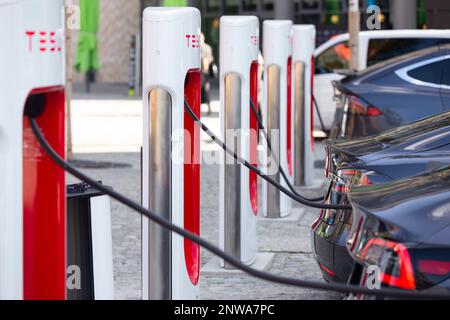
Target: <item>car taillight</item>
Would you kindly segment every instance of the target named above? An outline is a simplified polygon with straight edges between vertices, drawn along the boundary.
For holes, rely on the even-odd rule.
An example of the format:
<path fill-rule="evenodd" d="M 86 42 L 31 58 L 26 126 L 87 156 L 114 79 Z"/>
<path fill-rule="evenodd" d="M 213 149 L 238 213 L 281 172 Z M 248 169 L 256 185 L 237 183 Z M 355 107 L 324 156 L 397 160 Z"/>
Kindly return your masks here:
<path fill-rule="evenodd" d="M 409 251 L 404 245 L 400 243 L 379 238 L 372 238 L 367 241 L 359 255 L 361 262 L 365 265 L 376 265 L 379 269 L 379 278 L 382 284 L 387 286 L 410 290 L 416 290 L 416 285 L 413 267 Z"/>
<path fill-rule="evenodd" d="M 450 261 L 446 261 L 426 260 L 421 260 L 418 265 L 419 269 L 422 273 L 432 275 L 443 276 L 450 275 Z"/>
<path fill-rule="evenodd" d="M 329 275 L 333 277 L 337 277 L 336 273 L 331 270 L 321 263 L 319 263 L 319 267 L 325 272 Z"/>
<path fill-rule="evenodd" d="M 382 110 L 376 107 L 369 104 L 360 98 L 359 98 L 355 96 L 351 96 L 349 99 L 349 113 L 353 115 L 364 116 L 379 116 L 383 114 Z"/>
<path fill-rule="evenodd" d="M 419 249 L 413 250 L 413 256 L 416 278 L 416 285 L 418 289 L 426 289 L 443 281 L 450 277 L 450 248 L 444 248 L 430 249 Z"/>
<path fill-rule="evenodd" d="M 367 116 L 379 116 L 383 114 L 381 110 L 376 107 L 372 106 L 368 106 L 370 107 L 367 107 Z"/>
<path fill-rule="evenodd" d="M 366 172 L 362 170 L 350 169 L 345 169 L 338 171 L 338 174 L 341 179 L 350 183 L 352 186 L 357 185 L 367 185 L 371 184 L 371 182 L 369 176 Z"/>
<path fill-rule="evenodd" d="M 350 189 L 350 187 L 346 184 L 342 184 L 336 183 L 333 187 L 333 191 L 340 193 L 347 193 Z"/>
<path fill-rule="evenodd" d="M 319 215 L 313 222 L 311 225 L 311 229 L 315 231 L 315 230 L 319 223 L 322 219 L 324 215 L 324 209 L 321 209 Z"/>
<path fill-rule="evenodd" d="M 364 170 L 348 169 L 343 169 L 337 171 L 335 179 L 335 183 L 333 183 L 332 187 L 332 191 L 340 193 L 345 193 L 349 192 L 351 187 L 357 186 L 368 185 L 373 184 L 369 176 Z"/>
<path fill-rule="evenodd" d="M 356 230 L 353 225 L 352 227 L 352 231 L 351 231 L 347 241 L 347 247 L 350 252 L 354 252 L 353 251 L 355 247 L 358 242 L 360 235 L 361 229 L 364 219 L 360 216 L 356 225 Z"/>

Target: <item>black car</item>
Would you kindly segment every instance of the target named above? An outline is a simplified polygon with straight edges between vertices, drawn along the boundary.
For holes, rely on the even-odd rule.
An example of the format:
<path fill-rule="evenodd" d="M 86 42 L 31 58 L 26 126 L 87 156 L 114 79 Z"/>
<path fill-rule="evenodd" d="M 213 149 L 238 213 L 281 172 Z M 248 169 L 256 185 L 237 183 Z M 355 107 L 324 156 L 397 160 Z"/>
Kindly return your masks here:
<path fill-rule="evenodd" d="M 373 278 L 370 282 L 372 286 L 378 279 L 379 287 L 388 287 L 437 293 L 450 294 L 450 166 L 421 176 L 384 184 L 355 188 L 350 192 L 349 197 L 354 213 L 354 223 L 347 244 L 348 250 L 357 265 L 362 266 L 358 277 L 361 286 L 367 286 L 369 275 Z M 356 296 L 363 299 L 368 297 Z M 372 267 L 369 273 L 368 267 Z"/>
<path fill-rule="evenodd" d="M 350 139 L 369 136 L 416 121 L 423 118 L 450 110 L 450 44 L 438 46 L 404 55 L 372 66 L 354 75 L 349 76 L 338 82 L 334 82 L 337 107 L 330 134 L 330 139 Z"/>
<path fill-rule="evenodd" d="M 326 164 L 326 174 L 330 181 L 330 185 L 326 200 L 329 204 L 349 204 L 347 194 L 353 187 L 361 185 L 374 185 L 414 176 L 450 165 L 450 111 L 426 119 L 367 138 L 341 142 L 326 141 L 327 157 Z M 312 226 L 312 242 L 313 252 L 325 279 L 330 281 L 345 282 L 349 279 L 353 264 L 346 247 L 347 238 L 354 221 L 352 210 L 322 210 Z"/>

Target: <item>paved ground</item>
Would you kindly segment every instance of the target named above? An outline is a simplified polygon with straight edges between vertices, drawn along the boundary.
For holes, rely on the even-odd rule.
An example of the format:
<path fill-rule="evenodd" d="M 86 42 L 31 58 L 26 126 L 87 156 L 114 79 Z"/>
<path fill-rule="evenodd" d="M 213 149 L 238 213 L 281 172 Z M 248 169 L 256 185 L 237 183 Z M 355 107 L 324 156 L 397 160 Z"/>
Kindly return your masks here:
<path fill-rule="evenodd" d="M 285 222 L 259 221 L 258 227 L 259 247 L 260 251 L 276 253 L 275 260 L 269 271 L 278 274 L 305 279 L 321 280 L 320 273 L 311 255 L 309 235 L 309 226 L 315 216 L 314 212 L 308 211 L 300 217 L 298 222 L 291 221 Z M 141 245 L 140 216 L 127 208 L 113 201 L 112 206 L 113 250 L 114 259 L 115 293 L 117 299 L 139 299 L 141 295 L 140 271 L 141 265 L 140 255 Z M 337 298 L 338 295 L 275 285 L 254 279 L 248 276 L 240 274 L 203 275 L 201 285 L 201 299 L 320 299 Z M 138 153 L 103 153 L 101 154 L 76 154 L 76 159 L 96 161 L 106 161 L 131 165 L 127 168 L 105 169 L 89 169 L 84 171 L 88 174 L 112 186 L 118 191 L 137 201 L 140 201 L 140 165 Z M 219 167 L 202 165 L 201 202 L 201 232 L 203 236 L 217 244 L 218 224 L 218 183 L 217 179 Z M 211 254 L 202 250 L 202 266 L 212 258 Z M 69 182 L 74 182 L 73 178 L 69 177 Z"/>
<path fill-rule="evenodd" d="M 75 160 L 105 161 L 128 165 L 118 168 L 86 169 L 85 172 L 135 200 L 140 201 L 140 159 L 138 151 L 141 144 L 141 104 L 139 100 L 115 96 L 114 93 L 94 97 L 79 95 L 73 103 L 73 119 Z M 317 212 L 313 211 L 306 211 L 298 221 L 282 222 L 262 221 L 258 222 L 259 250 L 266 252 L 275 252 L 275 258 L 269 272 L 305 279 L 321 280 L 320 272 L 311 255 L 309 235 L 309 227 Z M 141 262 L 140 258 L 141 246 L 140 216 L 114 201 L 112 205 L 113 251 L 114 259 L 115 294 L 117 299 L 141 299 Z M 340 295 L 284 286 L 263 282 L 242 274 L 209 274 L 201 276 L 201 299 L 337 299 Z M 218 240 L 218 165 L 212 166 L 203 165 L 201 176 L 201 232 L 204 237 L 217 244 Z M 213 113 L 211 117 L 204 117 L 205 122 L 217 133 L 218 129 L 217 100 L 213 105 Z M 202 150 L 207 153 L 217 148 L 203 137 Z M 323 159 L 323 147 L 317 142 L 316 159 Z M 202 266 L 213 257 L 203 249 L 202 254 Z M 316 177 L 323 177 L 323 168 L 316 168 Z M 69 176 L 69 182 L 75 181 Z M 315 195 L 322 191 L 315 191 Z"/>

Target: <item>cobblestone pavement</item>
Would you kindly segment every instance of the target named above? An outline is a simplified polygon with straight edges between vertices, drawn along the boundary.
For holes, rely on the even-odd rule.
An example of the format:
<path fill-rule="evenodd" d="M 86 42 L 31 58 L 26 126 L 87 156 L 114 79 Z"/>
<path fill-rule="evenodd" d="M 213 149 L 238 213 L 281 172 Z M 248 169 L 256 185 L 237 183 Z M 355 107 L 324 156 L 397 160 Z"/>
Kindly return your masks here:
<path fill-rule="evenodd" d="M 320 272 L 312 257 L 309 236 L 309 226 L 316 213 L 307 211 L 301 215 L 298 222 L 293 221 L 279 222 L 263 220 L 258 222 L 258 239 L 260 251 L 275 253 L 275 258 L 269 271 L 275 274 L 314 280 L 321 280 Z M 112 200 L 112 219 L 115 295 L 116 299 L 141 299 L 141 294 L 141 243 L 140 216 L 117 202 Z M 239 273 L 228 274 L 224 273 L 203 275 L 200 285 L 200 299 L 335 299 L 340 297 L 336 294 L 284 286 L 257 280 L 249 276 Z M 121 168 L 85 169 L 85 172 L 136 201 L 140 201 L 140 161 L 138 153 L 117 153 L 109 154 L 76 154 L 75 159 L 80 160 L 88 160 L 98 162 L 105 161 L 129 165 Z M 219 183 L 218 179 L 219 165 L 203 165 L 201 173 L 201 234 L 207 239 L 218 244 L 218 195 Z M 208 251 L 202 250 L 202 266 L 213 257 Z M 75 181 L 72 177 L 68 177 L 68 184 Z M 318 176 L 322 174 L 322 170 L 316 170 Z"/>
<path fill-rule="evenodd" d="M 275 253 L 275 258 L 272 265 L 268 271 L 275 274 L 303 279 L 323 281 L 320 272 L 311 252 L 310 233 L 310 225 L 318 213 L 314 211 L 305 211 L 297 222 L 293 221 L 280 222 L 267 220 L 259 220 L 257 230 L 259 251 Z M 339 299 L 339 295 L 335 293 L 329 293 L 278 285 L 256 279 L 242 273 L 226 273 L 216 274 L 209 273 L 203 275 L 200 293 L 200 299 L 311 299 Z M 219 185 L 217 179 L 219 166 L 203 166 L 202 171 L 202 185 L 201 189 L 202 203 L 202 234 L 208 239 L 218 244 L 218 201 L 217 197 Z M 212 258 L 211 254 L 202 250 L 202 261 L 203 265 Z M 316 170 L 316 177 L 323 175 L 323 170 Z M 316 148 L 318 155 L 323 153 L 323 148 Z M 317 191 L 306 195 L 309 196 L 323 191 Z"/>
<path fill-rule="evenodd" d="M 117 93 L 118 89 L 114 87 L 96 88 L 102 94 L 75 94 L 72 110 L 73 135 L 75 160 L 89 160 L 98 163 L 103 161 L 128 165 L 124 167 L 113 168 L 83 169 L 86 173 L 140 203 L 140 157 L 138 151 L 142 142 L 142 105 L 139 99 L 129 99 Z M 310 225 L 317 212 L 307 210 L 298 221 L 281 222 L 263 220 L 258 222 L 258 246 L 260 251 L 275 253 L 275 258 L 269 272 L 302 279 L 321 280 L 320 272 L 311 254 L 310 237 Z M 112 200 L 112 220 L 115 292 L 116 299 L 141 299 L 141 219 L 138 214 Z M 201 275 L 200 299 L 339 299 L 339 294 L 315 291 L 278 285 L 258 280 L 240 273 L 220 273 Z M 219 224 L 218 219 L 219 165 L 202 165 L 201 178 L 201 235 L 218 245 Z M 219 131 L 217 91 L 213 91 L 212 114 L 208 115 L 204 114 L 202 120 L 215 132 Z M 218 149 L 206 136 L 202 135 L 202 152 L 210 152 Z M 202 249 L 201 262 L 203 267 L 213 257 L 208 251 Z M 316 159 L 324 159 L 324 151 L 321 143 L 316 143 Z M 323 169 L 316 168 L 316 178 L 323 177 Z M 306 195 L 311 196 L 325 191 L 317 191 Z M 68 177 L 68 183 L 74 182 L 74 178 Z"/>

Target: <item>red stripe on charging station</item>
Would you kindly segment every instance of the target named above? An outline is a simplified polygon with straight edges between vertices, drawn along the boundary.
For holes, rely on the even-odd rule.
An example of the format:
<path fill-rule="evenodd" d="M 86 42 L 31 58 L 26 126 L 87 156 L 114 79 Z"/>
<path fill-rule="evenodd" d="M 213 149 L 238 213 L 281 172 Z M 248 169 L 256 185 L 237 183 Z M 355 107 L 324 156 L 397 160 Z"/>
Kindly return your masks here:
<path fill-rule="evenodd" d="M 184 228 L 200 236 L 200 140 L 200 129 L 185 110 L 184 117 L 184 128 L 190 135 L 185 135 L 184 144 L 185 155 L 184 172 Z M 201 108 L 201 71 L 198 69 L 188 71 L 185 81 L 185 99 L 195 114 L 200 118 Z M 200 249 L 198 245 L 184 238 L 184 249 L 186 266 L 191 283 L 197 285 L 199 280 L 200 266 Z"/>
<path fill-rule="evenodd" d="M 250 109 L 250 163 L 256 167 L 257 167 L 258 153 L 258 121 L 251 107 Z M 256 110 L 258 111 L 258 83 L 259 79 L 258 75 L 259 67 L 258 61 L 253 61 L 251 65 L 250 72 L 250 99 L 252 100 Z M 249 173 L 249 184 L 250 200 L 253 213 L 256 215 L 258 214 L 258 193 L 257 174 L 251 170 Z"/>
<path fill-rule="evenodd" d="M 24 288 L 24 300 L 63 300 L 66 296 L 66 219 L 65 172 L 55 164 L 40 146 L 33 133 L 28 120 L 24 117 L 23 124 L 23 254 Z M 37 123 L 50 144 L 60 156 L 64 157 L 65 151 L 65 110 L 64 87 L 53 87 L 42 89 L 33 90 L 30 95 L 44 94 L 46 99 L 45 109 L 42 115 L 36 118 Z"/>
<path fill-rule="evenodd" d="M 289 57 L 287 63 L 287 130 L 286 135 L 287 133 L 287 161 L 289 173 L 292 177 L 292 119 L 292 57 Z"/>
<path fill-rule="evenodd" d="M 314 151 L 314 138 L 313 134 L 314 128 L 314 88 L 315 66 L 315 57 L 314 54 L 311 58 L 311 93 L 310 110 L 311 108 L 310 115 L 310 136 L 311 150 Z"/>

